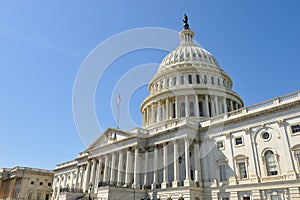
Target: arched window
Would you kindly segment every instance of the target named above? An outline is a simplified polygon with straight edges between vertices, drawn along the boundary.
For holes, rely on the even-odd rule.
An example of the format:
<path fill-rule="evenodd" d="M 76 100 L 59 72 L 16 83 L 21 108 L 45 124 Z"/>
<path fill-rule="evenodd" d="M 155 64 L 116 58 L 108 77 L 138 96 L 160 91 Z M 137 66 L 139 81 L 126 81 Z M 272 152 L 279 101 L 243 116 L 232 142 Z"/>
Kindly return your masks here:
<path fill-rule="evenodd" d="M 214 85 L 214 78 L 215 77 L 211 76 L 211 84 Z"/>
<path fill-rule="evenodd" d="M 269 150 L 268 149 L 265 153 L 265 160 L 267 172 L 267 175 L 270 176 L 276 175 L 278 174 L 278 170 L 277 161 L 276 157 L 273 151 Z"/>
<path fill-rule="evenodd" d="M 173 77 L 173 86 L 176 86 L 176 81 L 177 81 L 176 77 Z"/>
<path fill-rule="evenodd" d="M 196 75 L 196 83 L 199 84 L 200 84 L 200 75 Z"/>

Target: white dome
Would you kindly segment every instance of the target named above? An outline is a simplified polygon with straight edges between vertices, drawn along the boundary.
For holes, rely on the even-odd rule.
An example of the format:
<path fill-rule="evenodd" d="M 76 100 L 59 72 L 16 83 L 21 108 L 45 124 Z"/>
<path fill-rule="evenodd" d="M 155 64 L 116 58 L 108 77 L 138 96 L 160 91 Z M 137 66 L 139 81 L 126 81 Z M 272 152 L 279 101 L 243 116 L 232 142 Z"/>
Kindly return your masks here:
<path fill-rule="evenodd" d="M 193 42 L 193 38 L 194 34 L 191 30 L 184 30 L 179 33 L 181 38 L 181 43 L 175 50 L 171 52 L 164 58 L 159 67 L 158 72 L 162 72 L 171 68 L 173 67 L 171 66 L 177 65 L 181 63 L 192 63 L 193 65 L 197 65 L 208 66 L 214 68 L 220 68 L 218 63 L 214 56 L 211 53 L 204 49 L 198 46 Z"/>

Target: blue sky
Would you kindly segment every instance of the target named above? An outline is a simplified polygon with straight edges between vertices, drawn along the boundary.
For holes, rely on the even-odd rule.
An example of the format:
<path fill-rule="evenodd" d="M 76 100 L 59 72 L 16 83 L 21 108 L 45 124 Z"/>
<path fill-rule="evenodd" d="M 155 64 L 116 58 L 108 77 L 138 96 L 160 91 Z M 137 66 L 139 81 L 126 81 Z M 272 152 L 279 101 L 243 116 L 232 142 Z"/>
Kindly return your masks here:
<path fill-rule="evenodd" d="M 300 68 L 298 62 L 300 47 L 300 1 L 283 1 L 239 1 L 235 0 L 220 1 L 214 0 L 181 2 L 171 1 L 50 1 L 7 1 L 0 2 L 0 108 L 0 131 L 1 135 L 0 154 L 0 167 L 12 167 L 17 165 L 53 169 L 56 164 L 75 158 L 79 152 L 86 148 L 79 138 L 73 118 L 72 107 L 72 92 L 77 73 L 83 61 L 96 46 L 111 36 L 130 29 L 146 27 L 160 27 L 180 31 L 182 27 L 182 18 L 184 13 L 188 13 L 190 26 L 195 33 L 195 39 L 216 57 L 221 66 L 231 77 L 234 82 L 234 89 L 243 99 L 247 106 L 278 96 L 299 90 L 299 80 Z M 112 91 L 119 78 L 132 68 L 147 63 L 159 63 L 168 52 L 148 49 L 127 54 L 113 62 L 99 83 L 95 98 L 96 114 L 104 130 L 108 127 L 117 127 L 110 110 Z M 130 101 L 130 113 L 135 123 L 140 124 L 139 104 L 147 94 L 146 86 L 142 86 L 132 95 Z"/>

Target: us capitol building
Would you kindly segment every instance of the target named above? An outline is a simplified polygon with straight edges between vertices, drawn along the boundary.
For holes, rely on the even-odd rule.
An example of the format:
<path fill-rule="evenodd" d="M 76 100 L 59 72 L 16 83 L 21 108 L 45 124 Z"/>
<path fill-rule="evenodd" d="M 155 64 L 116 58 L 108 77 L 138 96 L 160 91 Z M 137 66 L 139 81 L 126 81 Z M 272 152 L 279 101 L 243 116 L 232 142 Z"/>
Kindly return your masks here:
<path fill-rule="evenodd" d="M 239 95 L 232 90 L 233 83 L 230 77 L 219 65 L 215 57 L 206 50 L 196 45 L 193 40 L 195 34 L 189 27 L 186 15 L 184 21 L 184 28 L 179 34 L 181 44 L 163 59 L 157 72 L 148 86 L 149 94 L 140 106 L 142 117 L 142 126 L 129 131 L 109 128 L 83 152 L 79 152 L 77 159 L 56 165 L 53 186 L 52 200 L 94 199 L 101 200 L 146 200 L 150 199 L 175 200 L 300 200 L 300 177 L 300 95 L 299 91 L 254 105 L 245 107 L 243 101 Z"/>

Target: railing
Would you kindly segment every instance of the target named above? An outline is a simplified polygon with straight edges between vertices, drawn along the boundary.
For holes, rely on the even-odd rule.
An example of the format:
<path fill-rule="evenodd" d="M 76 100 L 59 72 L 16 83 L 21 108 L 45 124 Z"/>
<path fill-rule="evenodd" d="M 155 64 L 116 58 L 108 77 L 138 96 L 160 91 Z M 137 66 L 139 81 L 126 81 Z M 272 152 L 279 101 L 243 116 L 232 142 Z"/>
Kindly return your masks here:
<path fill-rule="evenodd" d="M 70 193 L 83 193 L 83 190 L 78 188 L 71 188 L 68 187 L 64 188 L 60 188 L 60 192 L 63 193 L 69 192 Z"/>
<path fill-rule="evenodd" d="M 253 112 L 261 110 L 261 109 L 270 107 L 278 105 L 283 104 L 287 101 L 291 101 L 295 100 L 300 99 L 300 91 L 299 91 L 279 97 L 269 100 L 263 102 L 258 104 L 256 104 L 236 110 L 220 115 L 216 116 L 201 122 L 201 125 L 204 126 L 208 126 L 212 123 L 217 122 L 223 120 L 223 121 L 229 119 L 235 118 L 239 116 L 240 115 L 250 112 Z"/>

